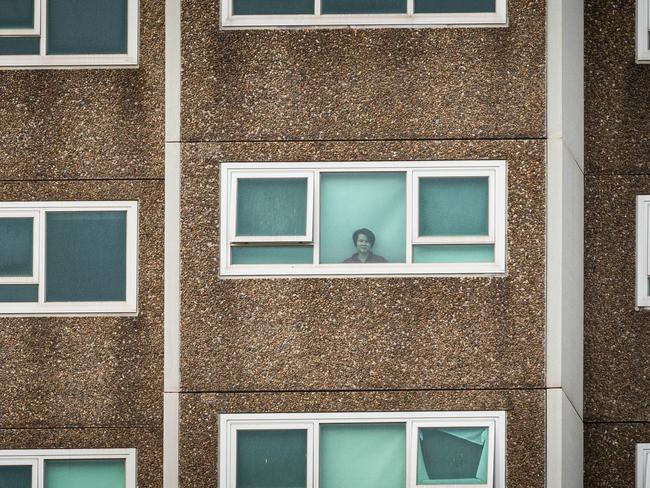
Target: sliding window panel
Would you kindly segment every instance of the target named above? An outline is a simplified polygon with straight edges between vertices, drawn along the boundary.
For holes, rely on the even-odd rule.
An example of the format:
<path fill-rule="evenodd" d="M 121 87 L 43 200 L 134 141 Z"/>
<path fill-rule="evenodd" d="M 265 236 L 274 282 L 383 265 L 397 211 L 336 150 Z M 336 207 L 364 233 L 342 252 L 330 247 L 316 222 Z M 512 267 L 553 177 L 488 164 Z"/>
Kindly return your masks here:
<path fill-rule="evenodd" d="M 415 0 L 415 13 L 438 13 L 442 14 L 457 13 L 492 13 L 496 12 L 496 0 Z"/>
<path fill-rule="evenodd" d="M 126 488 L 126 474 L 125 461 L 121 459 L 100 459 L 98 460 L 45 460 L 44 476 L 46 488 Z"/>
<path fill-rule="evenodd" d="M 0 0 L 0 33 L 5 29 L 33 29 L 35 21 L 35 5 L 34 0 Z"/>
<path fill-rule="evenodd" d="M 8 218 L 0 217 L 0 277 L 29 277 L 33 275 L 34 265 L 33 261 L 34 219 L 30 217 L 18 218 Z"/>
<path fill-rule="evenodd" d="M 322 14 L 376 14 L 399 13 L 406 13 L 407 9 L 407 4 L 406 0 L 322 0 Z"/>
<path fill-rule="evenodd" d="M 272 264 L 313 264 L 313 246 L 301 246 L 285 245 L 283 246 L 233 246 L 231 250 L 231 264 L 237 265 Z"/>
<path fill-rule="evenodd" d="M 314 0 L 233 0 L 233 15 L 287 15 L 314 14 Z"/>
<path fill-rule="evenodd" d="M 0 303 L 38 303 L 39 285 L 29 284 L 0 284 Z"/>
<path fill-rule="evenodd" d="M 0 37 L 0 56 L 9 55 L 38 55 L 40 52 L 40 37 Z"/>

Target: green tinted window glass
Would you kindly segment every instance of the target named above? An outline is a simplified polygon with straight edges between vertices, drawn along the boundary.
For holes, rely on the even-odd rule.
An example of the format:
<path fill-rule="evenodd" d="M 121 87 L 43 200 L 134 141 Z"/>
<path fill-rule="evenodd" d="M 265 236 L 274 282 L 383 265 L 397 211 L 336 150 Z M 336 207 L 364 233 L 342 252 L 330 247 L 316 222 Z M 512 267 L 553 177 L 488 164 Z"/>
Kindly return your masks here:
<path fill-rule="evenodd" d="M 413 263 L 491 263 L 495 261 L 494 250 L 494 245 L 490 244 L 488 245 L 417 245 L 413 247 Z"/>
<path fill-rule="evenodd" d="M 308 182 L 306 178 L 243 178 L 238 180 L 236 236 L 297 236 L 306 235 Z"/>
<path fill-rule="evenodd" d="M 127 0 L 48 0 L 47 15 L 47 54 L 127 54 L 128 27 L 127 20 Z"/>
<path fill-rule="evenodd" d="M 406 484 L 406 432 L 404 424 L 323 424 L 320 428 L 320 488 L 404 488 Z"/>
<path fill-rule="evenodd" d="M 314 14 L 314 0 L 233 0 L 233 11 L 234 15 L 269 15 Z"/>
<path fill-rule="evenodd" d="M 27 277 L 32 276 L 33 270 L 33 218 L 0 218 L 0 276 L 5 277 Z"/>
<path fill-rule="evenodd" d="M 67 301 L 124 301 L 126 297 L 126 211 L 83 211 L 81 212 L 48 212 L 46 216 L 46 301 L 54 302 Z"/>
<path fill-rule="evenodd" d="M 496 11 L 496 0 L 415 0 L 415 13 L 487 13 Z"/>
<path fill-rule="evenodd" d="M 306 488 L 307 482 L 307 430 L 241 430 L 237 432 L 237 453 L 236 484 L 237 488 Z"/>
<path fill-rule="evenodd" d="M 38 285 L 34 284 L 14 285 L 16 284 L 0 284 L 0 303 L 7 303 L 11 302 L 22 303 L 38 302 Z"/>
<path fill-rule="evenodd" d="M 46 460 L 44 470 L 45 488 L 125 488 L 126 482 L 125 464 L 124 460 L 104 459 L 100 460 Z"/>
<path fill-rule="evenodd" d="M 0 466 L 0 488 L 32 488 L 32 466 Z"/>
<path fill-rule="evenodd" d="M 487 235 L 489 231 L 489 183 L 487 177 L 455 178 L 427 178 L 419 178 L 419 236 L 452 236 Z"/>
<path fill-rule="evenodd" d="M 388 13 L 406 13 L 407 8 L 406 0 L 322 0 L 322 14 L 365 14 Z"/>
<path fill-rule="evenodd" d="M 34 28 L 34 0 L 0 0 L 0 29 L 29 29 Z"/>
<path fill-rule="evenodd" d="M 365 262 L 405 262 L 406 252 L 406 175 L 401 172 L 353 172 L 349 173 L 322 173 L 320 191 L 320 263 L 332 263 L 355 262 L 360 251 L 353 241 L 353 235 L 357 229 L 366 228 L 374 234 L 375 241 L 370 250 L 372 256 Z"/>
<path fill-rule="evenodd" d="M 418 428 L 418 452 L 417 485 L 436 485 L 483 484 L 487 482 L 488 470 L 488 427 L 458 427 L 440 428 Z"/>
<path fill-rule="evenodd" d="M 244 264 L 309 264 L 313 263 L 313 246 L 233 246 L 231 249 L 231 260 L 233 265 Z"/>
<path fill-rule="evenodd" d="M 0 37 L 0 55 L 21 55 L 40 54 L 40 37 Z"/>

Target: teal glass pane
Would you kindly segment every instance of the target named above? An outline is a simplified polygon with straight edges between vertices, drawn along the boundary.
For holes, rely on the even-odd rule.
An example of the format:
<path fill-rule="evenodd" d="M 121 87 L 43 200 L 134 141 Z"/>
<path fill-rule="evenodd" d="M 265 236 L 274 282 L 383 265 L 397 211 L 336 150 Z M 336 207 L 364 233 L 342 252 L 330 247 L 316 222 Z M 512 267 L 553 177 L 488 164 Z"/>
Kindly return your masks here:
<path fill-rule="evenodd" d="M 17 303 L 32 303 L 38 301 L 38 285 L 34 284 L 26 284 L 22 285 L 10 284 L 0 284 L 0 303 L 8 303 L 12 302 Z"/>
<path fill-rule="evenodd" d="M 354 261 L 359 252 L 353 240 L 353 235 L 356 230 L 363 228 L 370 230 L 375 235 L 375 242 L 371 250 L 376 260 L 369 259 L 365 262 L 380 262 L 380 258 L 388 262 L 403 263 L 406 257 L 406 177 L 404 172 L 352 172 L 348 173 L 322 173 L 320 189 L 320 263 L 340 263 Z"/>
<path fill-rule="evenodd" d="M 413 247 L 413 263 L 491 263 L 495 261 L 494 250 L 494 245 L 490 244 L 484 245 L 417 245 Z"/>
<path fill-rule="evenodd" d="M 32 488 L 32 466 L 0 466 L 0 488 Z"/>
<path fill-rule="evenodd" d="M 415 0 L 415 13 L 483 13 L 496 12 L 496 0 Z"/>
<path fill-rule="evenodd" d="M 0 29 L 29 29 L 34 28 L 34 0 L 0 0 Z"/>
<path fill-rule="evenodd" d="M 404 488 L 406 484 L 406 429 L 404 424 L 322 424 L 320 428 L 320 488 Z"/>
<path fill-rule="evenodd" d="M 84 211 L 82 212 L 47 212 L 46 220 L 46 301 L 52 302 L 71 301 L 124 301 L 126 297 L 126 211 Z"/>
<path fill-rule="evenodd" d="M 452 236 L 485 235 L 489 234 L 489 183 L 487 177 L 455 178 L 419 178 L 419 236 Z"/>
<path fill-rule="evenodd" d="M 307 482 L 307 430 L 241 430 L 237 432 L 237 453 L 236 488 L 306 488 Z"/>
<path fill-rule="evenodd" d="M 233 11 L 234 15 L 280 15 L 303 14 L 314 14 L 314 0 L 233 0 Z"/>
<path fill-rule="evenodd" d="M 406 13 L 407 9 L 407 4 L 406 0 L 322 0 L 322 14 L 365 14 L 398 13 Z"/>
<path fill-rule="evenodd" d="M 125 488 L 126 483 L 125 460 L 103 459 L 101 460 L 46 460 L 44 470 L 45 488 Z"/>
<path fill-rule="evenodd" d="M 438 428 L 418 428 L 418 452 L 417 485 L 426 485 L 486 484 L 488 474 L 488 427 L 442 427 Z"/>
<path fill-rule="evenodd" d="M 313 246 L 233 246 L 231 249 L 231 261 L 233 265 L 244 264 L 313 264 Z"/>
<path fill-rule="evenodd" d="M 238 180 L 236 232 L 236 236 L 297 236 L 306 235 L 308 182 L 307 178 L 243 178 Z"/>
<path fill-rule="evenodd" d="M 0 55 L 36 55 L 40 53 L 40 37 L 0 37 Z"/>
<path fill-rule="evenodd" d="M 48 0 L 47 15 L 47 53 L 68 55 L 75 54 L 126 54 L 128 45 L 127 0 Z"/>
<path fill-rule="evenodd" d="M 27 277 L 32 276 L 33 270 L 33 218 L 0 218 L 0 276 L 5 277 Z"/>

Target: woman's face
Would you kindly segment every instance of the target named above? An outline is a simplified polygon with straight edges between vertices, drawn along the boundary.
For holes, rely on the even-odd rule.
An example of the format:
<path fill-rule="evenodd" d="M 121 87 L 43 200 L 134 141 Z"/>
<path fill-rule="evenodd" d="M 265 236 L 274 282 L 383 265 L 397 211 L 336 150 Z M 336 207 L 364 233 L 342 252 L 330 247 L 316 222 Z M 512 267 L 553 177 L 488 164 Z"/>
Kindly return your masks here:
<path fill-rule="evenodd" d="M 356 245 L 357 249 L 361 254 L 365 254 L 369 253 L 372 247 L 368 238 L 365 234 L 359 234 L 357 238 Z"/>

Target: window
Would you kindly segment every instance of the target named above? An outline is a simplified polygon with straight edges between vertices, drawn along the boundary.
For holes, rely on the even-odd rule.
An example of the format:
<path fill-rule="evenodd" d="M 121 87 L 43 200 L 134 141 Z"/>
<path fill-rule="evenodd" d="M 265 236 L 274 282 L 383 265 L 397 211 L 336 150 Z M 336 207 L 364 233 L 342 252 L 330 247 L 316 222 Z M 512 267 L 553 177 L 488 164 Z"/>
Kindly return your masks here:
<path fill-rule="evenodd" d="M 637 225 L 636 280 L 636 305 L 639 307 L 650 307 L 650 234 L 650 196 L 637 196 Z"/>
<path fill-rule="evenodd" d="M 334 26 L 347 25 L 364 26 L 381 25 L 385 26 L 470 24 L 505 25 L 507 20 L 506 11 L 506 0 L 221 0 L 221 22 L 224 27 L 313 26 Z"/>
<path fill-rule="evenodd" d="M 637 0 L 637 33 L 636 37 L 637 53 L 637 62 L 642 63 L 650 63 L 650 0 Z"/>
<path fill-rule="evenodd" d="M 650 443 L 636 444 L 636 488 L 650 488 Z"/>
<path fill-rule="evenodd" d="M 0 314 L 40 315 L 45 314 L 133 314 L 137 312 L 137 202 L 0 202 Z"/>
<path fill-rule="evenodd" d="M 446 161 L 438 162 L 259 163 L 223 163 L 221 170 L 221 276 L 340 275 L 408 275 L 446 273 L 501 273 L 505 271 L 506 199 L 506 165 L 504 161 Z"/>
<path fill-rule="evenodd" d="M 15 488 L 85 488 L 89 487 L 104 488 L 136 488 L 136 449 L 87 449 L 89 450 L 0 450 L 0 486 Z"/>
<path fill-rule="evenodd" d="M 0 0 L 0 66 L 13 67 L 29 67 L 138 66 L 138 0 Z"/>
<path fill-rule="evenodd" d="M 505 488 L 505 412 L 373 412 L 365 413 L 277 414 L 233 414 L 220 416 L 220 488 L 284 487 L 307 488 L 419 488 L 433 485 L 457 488 Z"/>

